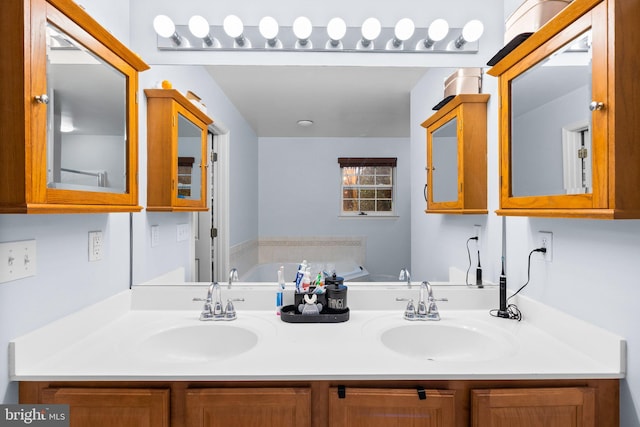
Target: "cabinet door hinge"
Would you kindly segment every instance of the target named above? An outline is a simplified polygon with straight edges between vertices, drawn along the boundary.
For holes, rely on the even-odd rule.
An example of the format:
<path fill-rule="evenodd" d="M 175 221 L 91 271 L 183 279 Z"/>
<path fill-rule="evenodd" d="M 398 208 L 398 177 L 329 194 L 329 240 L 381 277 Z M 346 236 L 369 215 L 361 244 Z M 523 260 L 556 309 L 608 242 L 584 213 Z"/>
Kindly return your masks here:
<path fill-rule="evenodd" d="M 587 158 L 588 154 L 588 149 L 584 147 L 578 149 L 577 154 L 578 154 L 578 158 L 583 159 Z"/>

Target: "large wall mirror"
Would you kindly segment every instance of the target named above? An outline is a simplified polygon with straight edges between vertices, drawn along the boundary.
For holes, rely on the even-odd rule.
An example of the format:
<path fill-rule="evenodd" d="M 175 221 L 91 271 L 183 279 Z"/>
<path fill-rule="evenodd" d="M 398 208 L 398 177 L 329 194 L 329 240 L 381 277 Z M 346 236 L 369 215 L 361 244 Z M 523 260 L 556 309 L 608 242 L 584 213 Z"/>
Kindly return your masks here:
<path fill-rule="evenodd" d="M 47 36 L 47 80 L 49 103 L 47 123 L 47 187 L 51 188 L 123 194 L 127 192 L 126 168 L 127 164 L 127 77 L 102 59 L 85 48 L 77 41 L 60 29 L 48 23 L 46 28 Z"/>
<path fill-rule="evenodd" d="M 560 49 L 511 81 L 511 188 L 513 197 L 592 193 L 591 159 L 591 120 L 590 103 L 592 99 L 591 88 L 592 75 L 591 30 L 566 44 Z"/>

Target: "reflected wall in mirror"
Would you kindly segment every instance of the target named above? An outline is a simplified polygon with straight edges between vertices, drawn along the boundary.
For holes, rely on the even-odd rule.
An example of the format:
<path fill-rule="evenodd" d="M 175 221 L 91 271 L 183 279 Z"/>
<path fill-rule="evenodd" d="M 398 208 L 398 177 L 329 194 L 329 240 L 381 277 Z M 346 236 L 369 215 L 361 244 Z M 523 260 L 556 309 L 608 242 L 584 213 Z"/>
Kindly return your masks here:
<path fill-rule="evenodd" d="M 458 147 L 457 134 L 458 122 L 457 118 L 454 118 L 433 132 L 432 137 L 432 180 L 433 202 L 439 202 L 456 201 L 458 198 Z"/>
<path fill-rule="evenodd" d="M 85 48 L 77 41 L 60 29 L 47 22 L 47 55 L 46 73 L 49 102 L 47 112 L 47 187 L 61 189 L 125 194 L 127 190 L 126 168 L 127 164 L 127 77 L 102 59 Z"/>
<path fill-rule="evenodd" d="M 200 166 L 202 162 L 202 130 L 197 126 L 181 114 L 178 114 L 178 182 L 177 197 L 182 199 L 197 200 L 201 199 L 201 170 Z"/>
<path fill-rule="evenodd" d="M 591 114 L 589 107 L 592 97 L 592 77 L 591 30 L 575 38 L 554 53 L 511 81 L 511 175 L 512 195 L 516 197 L 588 193 L 592 193 L 591 160 Z"/>

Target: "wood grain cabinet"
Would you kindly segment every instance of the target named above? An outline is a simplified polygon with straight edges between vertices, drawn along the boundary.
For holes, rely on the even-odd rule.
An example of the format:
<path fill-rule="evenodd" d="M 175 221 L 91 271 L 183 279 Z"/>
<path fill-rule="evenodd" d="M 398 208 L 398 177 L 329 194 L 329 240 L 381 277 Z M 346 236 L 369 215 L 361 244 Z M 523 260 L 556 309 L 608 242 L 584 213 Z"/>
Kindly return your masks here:
<path fill-rule="evenodd" d="M 455 391 L 449 390 L 421 390 L 421 394 L 415 389 L 371 388 L 349 388 L 344 391 L 344 395 L 338 394 L 338 388 L 331 388 L 329 400 L 329 427 L 378 427 L 397 426 L 434 427 L 456 427 L 455 414 Z"/>
<path fill-rule="evenodd" d="M 210 388 L 190 389 L 186 391 L 186 420 L 185 427 L 226 427 L 230 426 L 245 427 L 257 426 L 264 427 L 311 427 L 311 389 L 282 387 L 278 388 Z"/>
<path fill-rule="evenodd" d="M 472 390 L 472 427 L 496 427 L 507 426 L 530 427 L 564 427 L 568 426 L 583 427 L 595 427 L 595 391 L 591 388 L 538 388 L 534 389 L 500 389 Z"/>
<path fill-rule="evenodd" d="M 137 179 L 138 167 L 138 113 L 137 102 L 138 72 L 150 68 L 142 60 L 102 27 L 72 0 L 4 0 L 0 17 L 0 30 L 4 45 L 0 52 L 0 142 L 2 153 L 0 157 L 0 213 L 82 213 L 139 211 Z"/>
<path fill-rule="evenodd" d="M 69 404 L 69 426 L 114 427 L 169 427 L 169 409 L 170 393 L 169 389 L 133 389 L 111 388 L 49 388 L 42 390 L 41 404 Z"/>
<path fill-rule="evenodd" d="M 640 4 L 624 0 L 575 0 L 490 69 L 488 74 L 498 77 L 500 100 L 499 116 L 500 134 L 500 215 L 509 215 L 592 218 L 599 219 L 640 218 L 640 147 L 637 142 L 640 134 L 640 87 L 637 74 L 640 64 L 637 52 L 640 45 Z"/>
<path fill-rule="evenodd" d="M 462 94 L 455 97 L 429 118 L 421 124 L 427 132 L 427 183 L 425 187 L 426 213 L 457 214 L 487 214 L 487 105 L 489 94 Z"/>
<path fill-rule="evenodd" d="M 208 125 L 214 121 L 190 102 L 184 95 L 173 89 L 145 89 L 147 104 L 147 211 L 207 211 L 207 174 L 208 166 L 207 143 Z"/>

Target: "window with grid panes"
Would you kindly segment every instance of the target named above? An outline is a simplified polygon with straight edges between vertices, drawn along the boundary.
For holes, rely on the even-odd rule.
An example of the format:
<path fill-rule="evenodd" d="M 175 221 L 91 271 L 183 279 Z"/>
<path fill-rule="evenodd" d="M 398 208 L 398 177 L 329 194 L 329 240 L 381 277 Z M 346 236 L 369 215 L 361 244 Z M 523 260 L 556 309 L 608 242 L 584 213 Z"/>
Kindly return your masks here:
<path fill-rule="evenodd" d="M 341 215 L 393 215 L 395 210 L 395 171 L 397 158 L 338 158 L 341 170 Z"/>

